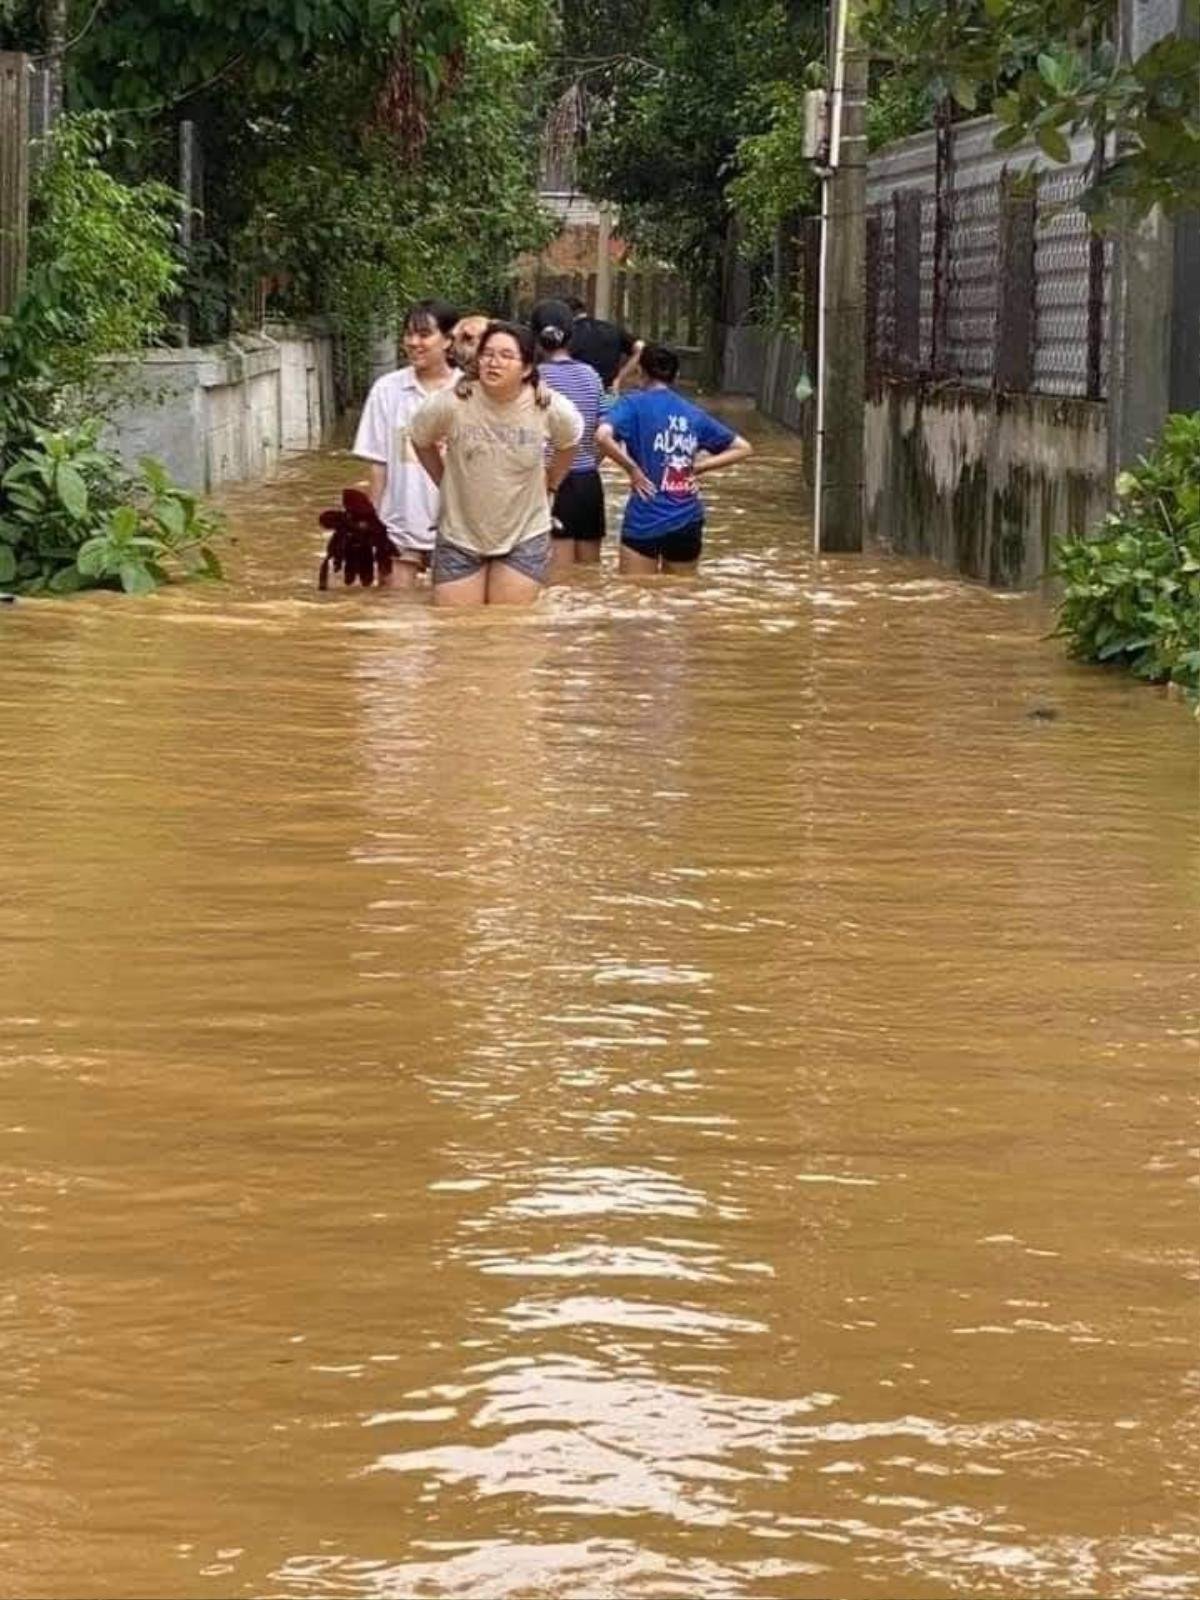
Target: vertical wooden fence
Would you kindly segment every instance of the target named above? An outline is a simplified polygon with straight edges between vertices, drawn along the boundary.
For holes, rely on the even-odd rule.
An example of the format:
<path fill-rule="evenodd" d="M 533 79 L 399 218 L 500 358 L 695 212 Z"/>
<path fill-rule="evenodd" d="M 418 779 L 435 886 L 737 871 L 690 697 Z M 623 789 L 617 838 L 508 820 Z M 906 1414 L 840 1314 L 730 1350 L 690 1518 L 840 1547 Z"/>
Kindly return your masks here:
<path fill-rule="evenodd" d="M 666 267 L 619 267 L 612 272 L 611 319 L 627 328 L 635 337 L 686 349 L 699 348 L 704 331 L 697 288 Z M 527 313 L 534 301 L 551 298 L 580 298 L 593 313 L 596 305 L 596 273 L 556 274 L 538 271 L 533 283 L 533 299 L 528 306 L 517 306 L 517 311 Z"/>

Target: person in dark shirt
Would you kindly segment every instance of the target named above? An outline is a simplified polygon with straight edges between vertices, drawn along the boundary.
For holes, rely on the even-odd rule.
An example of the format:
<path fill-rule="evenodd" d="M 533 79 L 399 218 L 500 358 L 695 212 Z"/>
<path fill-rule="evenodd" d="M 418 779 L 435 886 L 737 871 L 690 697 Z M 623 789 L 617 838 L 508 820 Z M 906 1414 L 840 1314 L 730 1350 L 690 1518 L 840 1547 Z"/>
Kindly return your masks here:
<path fill-rule="evenodd" d="M 635 370 L 643 347 L 643 341 L 635 339 L 626 329 L 608 320 L 589 316 L 584 302 L 575 296 L 567 301 L 573 315 L 569 352 L 572 357 L 593 367 L 599 375 L 605 389 L 618 394 L 623 380 Z"/>

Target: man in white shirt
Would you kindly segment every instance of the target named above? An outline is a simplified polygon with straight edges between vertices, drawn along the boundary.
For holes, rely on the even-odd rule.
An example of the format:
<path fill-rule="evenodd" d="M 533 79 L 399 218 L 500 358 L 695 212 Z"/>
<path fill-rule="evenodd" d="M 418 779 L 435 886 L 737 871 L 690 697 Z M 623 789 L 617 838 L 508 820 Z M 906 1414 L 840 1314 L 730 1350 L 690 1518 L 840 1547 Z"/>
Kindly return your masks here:
<path fill-rule="evenodd" d="M 458 375 L 450 365 L 453 331 L 459 314 L 444 301 L 423 300 L 410 307 L 403 324 L 403 345 L 409 364 L 378 379 L 369 393 L 358 426 L 352 453 L 370 463 L 370 495 L 396 549 L 396 561 L 389 581 L 398 587 L 411 588 L 428 567 L 434 545 L 439 506 L 439 490 L 420 464 L 408 437 L 411 418 L 429 396 L 452 385 Z"/>

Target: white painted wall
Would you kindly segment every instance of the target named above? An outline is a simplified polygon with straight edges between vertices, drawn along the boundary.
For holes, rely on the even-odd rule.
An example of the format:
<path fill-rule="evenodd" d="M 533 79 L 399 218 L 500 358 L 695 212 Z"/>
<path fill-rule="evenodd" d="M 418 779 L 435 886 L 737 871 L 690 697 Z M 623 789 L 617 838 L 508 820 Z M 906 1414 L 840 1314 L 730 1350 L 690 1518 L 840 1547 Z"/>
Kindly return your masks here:
<path fill-rule="evenodd" d="M 207 492 L 224 483 L 269 477 L 284 453 L 319 448 L 334 424 L 332 342 L 327 333 L 279 324 L 267 334 L 242 337 L 219 347 L 148 351 L 138 361 L 120 363 L 127 377 L 126 397 L 114 405 L 102 439 L 132 465 L 144 454 L 160 459 L 180 484 Z"/>

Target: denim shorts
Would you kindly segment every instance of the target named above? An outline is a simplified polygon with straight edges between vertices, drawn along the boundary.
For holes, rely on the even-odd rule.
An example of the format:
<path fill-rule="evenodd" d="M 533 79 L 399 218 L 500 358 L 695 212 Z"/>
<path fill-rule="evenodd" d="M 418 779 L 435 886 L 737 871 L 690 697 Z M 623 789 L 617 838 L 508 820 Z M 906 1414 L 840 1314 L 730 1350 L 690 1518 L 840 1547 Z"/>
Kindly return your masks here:
<path fill-rule="evenodd" d="M 466 550 L 439 537 L 433 554 L 432 579 L 434 584 L 449 583 L 473 576 L 494 562 L 504 564 L 539 584 L 544 584 L 548 577 L 551 546 L 550 533 L 541 533 L 520 543 L 502 554 L 489 556 Z"/>

